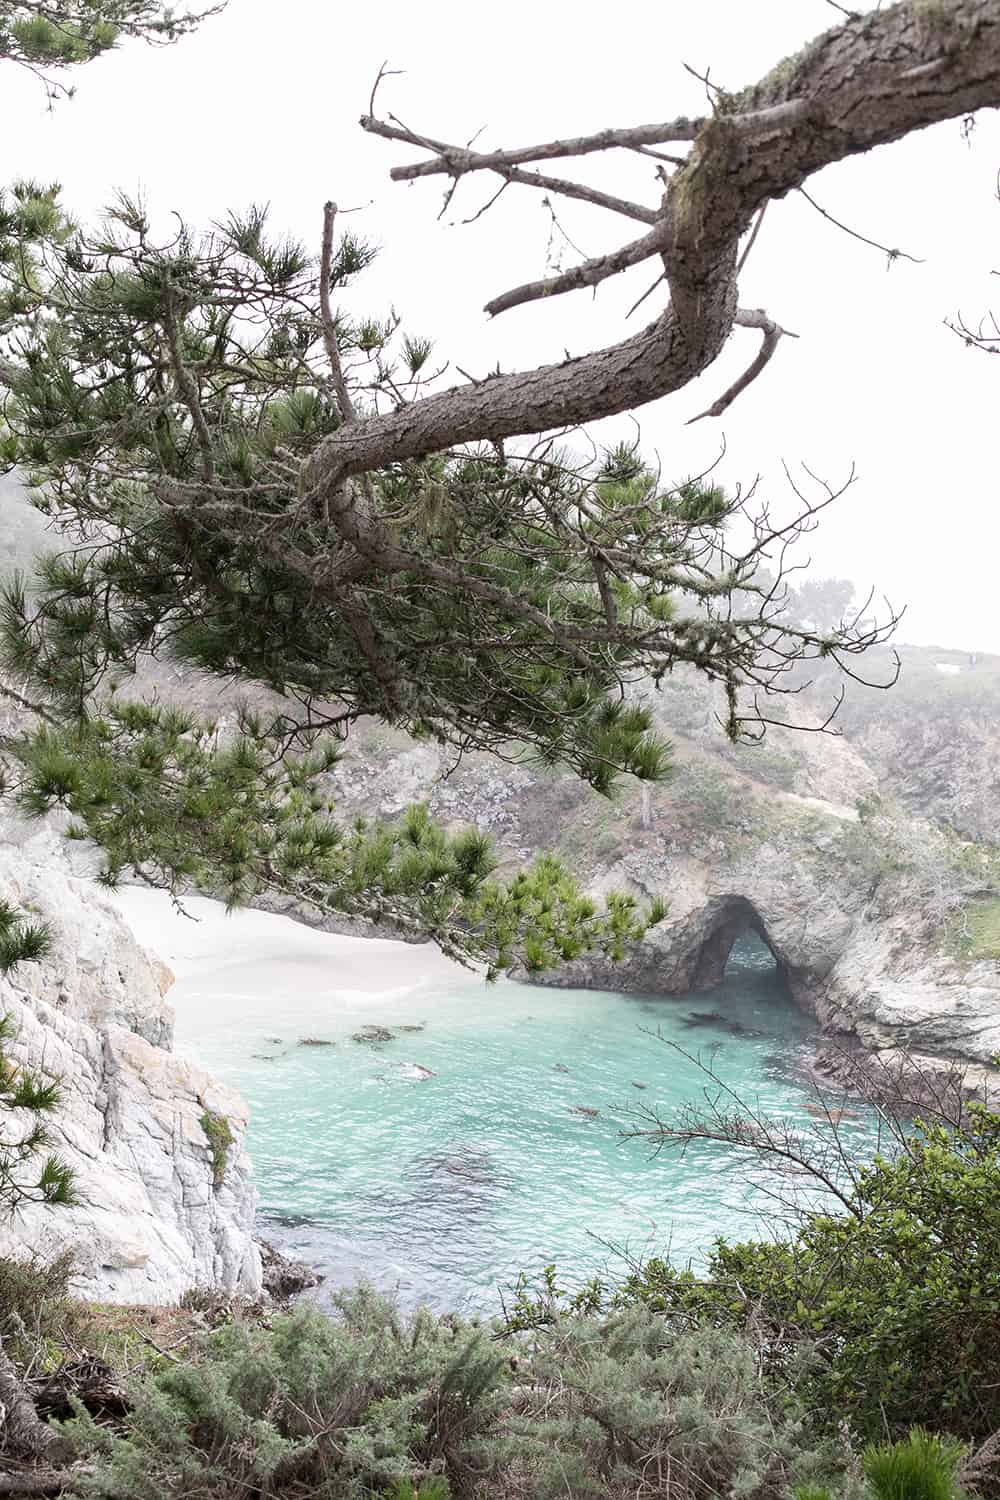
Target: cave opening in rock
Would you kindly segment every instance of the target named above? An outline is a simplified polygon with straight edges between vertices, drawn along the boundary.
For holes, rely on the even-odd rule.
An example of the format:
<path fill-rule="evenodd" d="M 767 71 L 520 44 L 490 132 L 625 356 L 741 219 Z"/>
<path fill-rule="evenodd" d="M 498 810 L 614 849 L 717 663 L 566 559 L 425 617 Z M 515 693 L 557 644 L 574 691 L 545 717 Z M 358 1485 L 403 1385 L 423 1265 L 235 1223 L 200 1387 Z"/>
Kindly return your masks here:
<path fill-rule="evenodd" d="M 764 970 L 770 967 L 785 977 L 785 967 L 756 908 L 743 896 L 727 896 L 716 901 L 705 915 L 705 925 L 701 933 L 693 968 L 692 987 L 698 990 L 712 988 L 720 983 L 727 970 L 734 966 Z"/>
<path fill-rule="evenodd" d="M 773 951 L 766 941 L 755 931 L 748 930 L 735 939 L 725 966 L 724 974 L 750 970 L 760 972 L 777 971 L 778 962 Z"/>

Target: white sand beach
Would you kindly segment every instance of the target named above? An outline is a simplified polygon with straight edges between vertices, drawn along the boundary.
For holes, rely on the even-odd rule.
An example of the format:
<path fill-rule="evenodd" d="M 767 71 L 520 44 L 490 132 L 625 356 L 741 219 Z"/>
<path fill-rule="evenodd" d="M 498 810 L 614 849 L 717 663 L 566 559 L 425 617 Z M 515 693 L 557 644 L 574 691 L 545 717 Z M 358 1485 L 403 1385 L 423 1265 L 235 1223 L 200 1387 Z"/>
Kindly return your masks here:
<path fill-rule="evenodd" d="M 469 984 L 470 975 L 432 946 L 327 934 L 278 915 L 243 909 L 228 914 L 222 904 L 200 897 L 185 897 L 183 914 L 175 909 L 164 893 L 140 887 L 122 887 L 113 896 L 139 941 L 169 965 L 177 979 L 168 996 L 177 1013 L 177 1047 L 181 1051 L 238 1025 L 242 1032 L 315 1028 L 325 1016 L 375 1023 L 400 1016 L 418 994 Z"/>

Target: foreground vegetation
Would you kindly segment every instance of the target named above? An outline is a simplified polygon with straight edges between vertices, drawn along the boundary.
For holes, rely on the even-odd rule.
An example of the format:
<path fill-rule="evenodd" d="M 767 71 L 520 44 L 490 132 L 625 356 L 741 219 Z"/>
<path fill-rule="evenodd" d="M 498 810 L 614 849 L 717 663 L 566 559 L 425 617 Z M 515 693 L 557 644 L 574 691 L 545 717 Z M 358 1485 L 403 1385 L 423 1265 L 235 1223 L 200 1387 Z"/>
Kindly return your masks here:
<path fill-rule="evenodd" d="M 563 1313 L 529 1335 L 503 1336 L 493 1327 L 420 1312 L 405 1322 L 384 1299 L 364 1289 L 336 1298 L 333 1318 L 308 1305 L 265 1319 L 240 1316 L 187 1342 L 183 1364 L 146 1335 L 145 1356 L 133 1365 L 125 1401 L 116 1407 L 103 1383 L 95 1416 L 77 1399 L 77 1414 L 60 1426 L 68 1465 L 60 1474 L 21 1470 L 25 1489 L 43 1482 L 51 1492 L 118 1500 L 248 1500 L 256 1496 L 327 1497 L 331 1500 L 443 1500 L 501 1495 L 534 1500 L 594 1496 L 686 1499 L 706 1495 L 833 1500 L 952 1497 L 966 1447 L 915 1431 L 903 1442 L 852 1451 L 846 1432 L 822 1423 L 788 1380 L 763 1375 L 758 1335 L 721 1326 L 675 1324 L 641 1300 L 600 1315 Z M 47 1365 L 34 1384 L 48 1393 L 62 1340 L 75 1348 L 107 1335 L 110 1310 L 81 1309 L 61 1297 L 67 1266 L 0 1268 L 4 1325 L 21 1328 L 18 1349 L 44 1348 Z M 894 1471 L 910 1475 L 911 1487 L 902 1491 L 881 1481 Z M 805 1370 L 817 1356 L 803 1346 L 794 1362 Z M 120 1330 L 111 1351 L 123 1356 Z"/>
<path fill-rule="evenodd" d="M 504 1320 L 480 1321 L 419 1311 L 407 1320 L 369 1288 L 337 1294 L 329 1316 L 311 1304 L 284 1311 L 228 1306 L 221 1327 L 196 1297 L 159 1338 L 134 1326 L 129 1370 L 119 1321 L 64 1299 L 69 1266 L 0 1267 L 0 1332 L 46 1415 L 57 1417 L 64 1467 L 47 1477 L 50 1491 L 111 1500 L 245 1500 L 261 1496 L 339 1500 L 484 1500 L 488 1497 L 661 1500 L 922 1500 L 1000 1497 L 1000 1114 L 971 1103 L 949 1119 L 941 1099 L 932 1119 L 889 1128 L 885 1154 L 859 1168 L 828 1135 L 826 1158 L 788 1133 L 781 1140 L 730 1111 L 717 1141 L 785 1157 L 827 1177 L 837 1211 L 802 1210 L 796 1231 L 777 1239 L 716 1246 L 703 1277 L 656 1260 L 636 1267 L 624 1282 L 563 1293 L 552 1269 L 541 1287 L 522 1285 Z M 123 1389 L 117 1408 L 101 1384 L 99 1400 L 50 1401 L 67 1350 L 94 1349 L 96 1336 Z M 691 1117 L 672 1128 L 678 1141 L 696 1129 Z"/>

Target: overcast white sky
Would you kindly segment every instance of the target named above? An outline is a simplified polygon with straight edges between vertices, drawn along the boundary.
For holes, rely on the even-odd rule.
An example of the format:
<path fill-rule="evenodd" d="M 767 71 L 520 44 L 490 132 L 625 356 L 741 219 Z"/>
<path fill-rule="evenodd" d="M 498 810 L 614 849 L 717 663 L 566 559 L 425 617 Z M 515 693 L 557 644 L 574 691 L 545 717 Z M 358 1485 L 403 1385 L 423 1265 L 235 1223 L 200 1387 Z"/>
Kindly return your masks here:
<path fill-rule="evenodd" d="M 623 316 L 652 276 L 647 266 L 604 286 L 595 302 L 586 291 L 514 311 L 490 324 L 480 309 L 490 295 L 545 273 L 549 221 L 536 193 L 512 187 L 488 216 L 469 228 L 454 224 L 481 204 L 488 184 L 469 180 L 440 224 L 441 178 L 410 186 L 389 182 L 389 167 L 415 157 L 411 149 L 365 136 L 356 125 L 382 60 L 406 73 L 385 83 L 379 102 L 419 131 L 462 141 L 484 126 L 480 145 L 509 145 L 704 110 L 704 91 L 682 68 L 689 61 L 731 89 L 749 83 L 838 17 L 824 0 L 621 0 L 613 8 L 523 0 L 488 6 L 447 0 L 343 6 L 327 0 L 230 0 L 225 12 L 175 48 L 125 47 L 76 73 L 77 96 L 49 113 L 37 84 L 8 68 L 0 111 L 6 178 L 28 174 L 62 182 L 74 211 L 92 218 L 116 187 L 143 191 L 151 207 L 205 224 L 253 201 L 271 203 L 274 224 L 318 245 L 323 200 L 365 206 L 351 224 L 383 247 L 379 262 L 355 287 L 351 311 L 381 313 L 391 300 L 412 331 L 434 336 L 438 355 L 472 372 L 523 367 L 614 341 L 654 316 L 663 299 L 651 297 L 627 324 Z M 707 466 L 725 436 L 724 479 L 747 482 L 760 475 L 767 493 L 784 504 L 783 460 L 840 482 L 854 462 L 860 479 L 810 539 L 814 573 L 845 575 L 908 606 L 901 639 L 1000 651 L 997 568 L 1000 539 L 995 431 L 1000 362 L 966 350 L 942 322 L 960 310 L 973 321 L 992 305 L 1000 312 L 1000 229 L 1000 120 L 990 111 L 966 143 L 957 121 L 818 175 L 809 190 L 830 211 L 873 238 L 926 258 L 886 269 L 885 257 L 836 231 L 799 197 L 771 206 L 743 278 L 741 304 L 764 307 L 801 338 L 784 341 L 770 368 L 721 419 L 685 427 L 755 354 L 756 335 L 740 331 L 699 384 L 640 411 L 643 444 L 676 479 Z M 563 223 L 588 256 L 632 236 L 635 227 L 589 207 L 567 205 Z M 606 187 L 655 202 L 652 162 L 619 153 L 595 170 Z"/>

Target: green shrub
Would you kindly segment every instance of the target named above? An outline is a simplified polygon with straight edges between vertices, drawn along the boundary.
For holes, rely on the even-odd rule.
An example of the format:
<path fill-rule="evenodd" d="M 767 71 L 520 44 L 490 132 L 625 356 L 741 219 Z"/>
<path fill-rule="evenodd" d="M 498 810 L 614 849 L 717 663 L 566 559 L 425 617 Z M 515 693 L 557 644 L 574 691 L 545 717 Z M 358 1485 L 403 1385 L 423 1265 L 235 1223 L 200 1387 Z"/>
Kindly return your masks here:
<path fill-rule="evenodd" d="M 367 1290 L 339 1298 L 336 1321 L 309 1306 L 275 1319 L 271 1330 L 235 1323 L 205 1338 L 194 1363 L 161 1368 L 139 1383 L 123 1436 L 81 1416 L 67 1426 L 89 1463 L 77 1484 L 82 1494 L 106 1500 L 256 1500 L 261 1495 L 308 1496 L 313 1500 L 620 1500 L 704 1500 L 709 1494 L 755 1500 L 784 1500 L 793 1484 L 835 1484 L 839 1500 L 860 1500 L 846 1451 L 835 1439 L 817 1443 L 792 1383 L 762 1379 L 759 1345 L 740 1333 L 715 1327 L 676 1329 L 642 1304 L 606 1315 L 566 1317 L 514 1341 L 497 1339 L 495 1331 L 420 1312 L 404 1325 L 387 1303 Z"/>
<path fill-rule="evenodd" d="M 436 1478 L 425 1482 L 415 1489 L 410 1480 L 402 1481 L 385 1493 L 385 1500 L 450 1500 L 450 1492 L 446 1480 Z"/>
<path fill-rule="evenodd" d="M 0 1257 L 0 1343 L 16 1359 L 29 1360 L 36 1357 L 40 1347 L 56 1336 L 68 1313 L 68 1284 L 73 1271 L 73 1259 L 67 1252 L 47 1260 L 34 1253 L 23 1259 Z"/>
<path fill-rule="evenodd" d="M 875 1500 L 960 1500 L 957 1472 L 965 1453 L 964 1445 L 931 1435 L 915 1427 L 904 1441 L 867 1447 L 862 1458 L 863 1470 L 870 1490 Z"/>
<path fill-rule="evenodd" d="M 273 1493 L 307 1494 L 317 1500 L 355 1500 L 388 1492 L 404 1499 L 407 1481 L 422 1500 L 443 1500 L 450 1490 L 467 1495 L 484 1463 L 480 1444 L 496 1423 L 505 1382 L 506 1356 L 482 1330 L 420 1311 L 405 1325 L 386 1302 L 365 1290 L 338 1299 L 335 1320 L 308 1306 L 274 1319 L 272 1330 L 234 1323 L 209 1336 L 197 1363 L 170 1366 L 139 1385 L 125 1437 L 115 1438 L 82 1413 L 67 1429 L 95 1464 L 80 1484 L 82 1493 L 110 1500 L 246 1500 Z"/>
<path fill-rule="evenodd" d="M 738 1496 L 745 1500 L 779 1500 L 794 1483 L 837 1482 L 840 1495 L 857 1494 L 850 1488 L 848 1456 L 837 1441 L 817 1444 L 792 1379 L 781 1383 L 762 1379 L 759 1346 L 731 1330 L 705 1326 L 676 1329 L 647 1306 L 637 1305 L 608 1315 L 559 1318 L 535 1334 L 532 1356 L 520 1379 L 517 1407 L 505 1428 L 505 1453 L 512 1466 L 532 1472 L 532 1485 L 519 1491 L 535 1500 L 555 1500 L 559 1497 L 618 1497 L 669 1496 L 671 1500 L 699 1500 L 708 1496 Z"/>
<path fill-rule="evenodd" d="M 212 1176 L 213 1186 L 217 1189 L 223 1185 L 227 1165 L 229 1147 L 236 1141 L 227 1117 L 206 1109 L 202 1116 L 200 1123 L 208 1140 L 212 1163 Z"/>
<path fill-rule="evenodd" d="M 718 1241 L 711 1255 L 707 1277 L 699 1279 L 654 1259 L 632 1275 L 616 1293 L 620 1303 L 640 1302 L 670 1315 L 738 1326 L 765 1325 L 769 1364 L 775 1373 L 804 1340 L 813 1343 L 824 1356 L 805 1376 L 804 1399 L 835 1421 L 846 1420 L 861 1440 L 903 1439 L 913 1426 L 948 1432 L 961 1440 L 983 1442 L 1000 1426 L 1000 1117 L 973 1103 L 961 1125 L 916 1124 L 897 1134 L 892 1155 L 852 1169 L 853 1182 L 845 1182 L 843 1212 L 803 1212 L 800 1229 L 788 1238 L 734 1244 Z"/>
<path fill-rule="evenodd" d="M 903 1441 L 868 1446 L 862 1455 L 861 1466 L 865 1481 L 864 1500 L 963 1500 L 963 1492 L 958 1479 L 958 1470 L 967 1452 L 963 1444 L 933 1435 L 915 1427 Z M 794 1489 L 794 1500 L 839 1500 L 840 1491 L 834 1492 L 824 1486 L 806 1484 Z"/>

